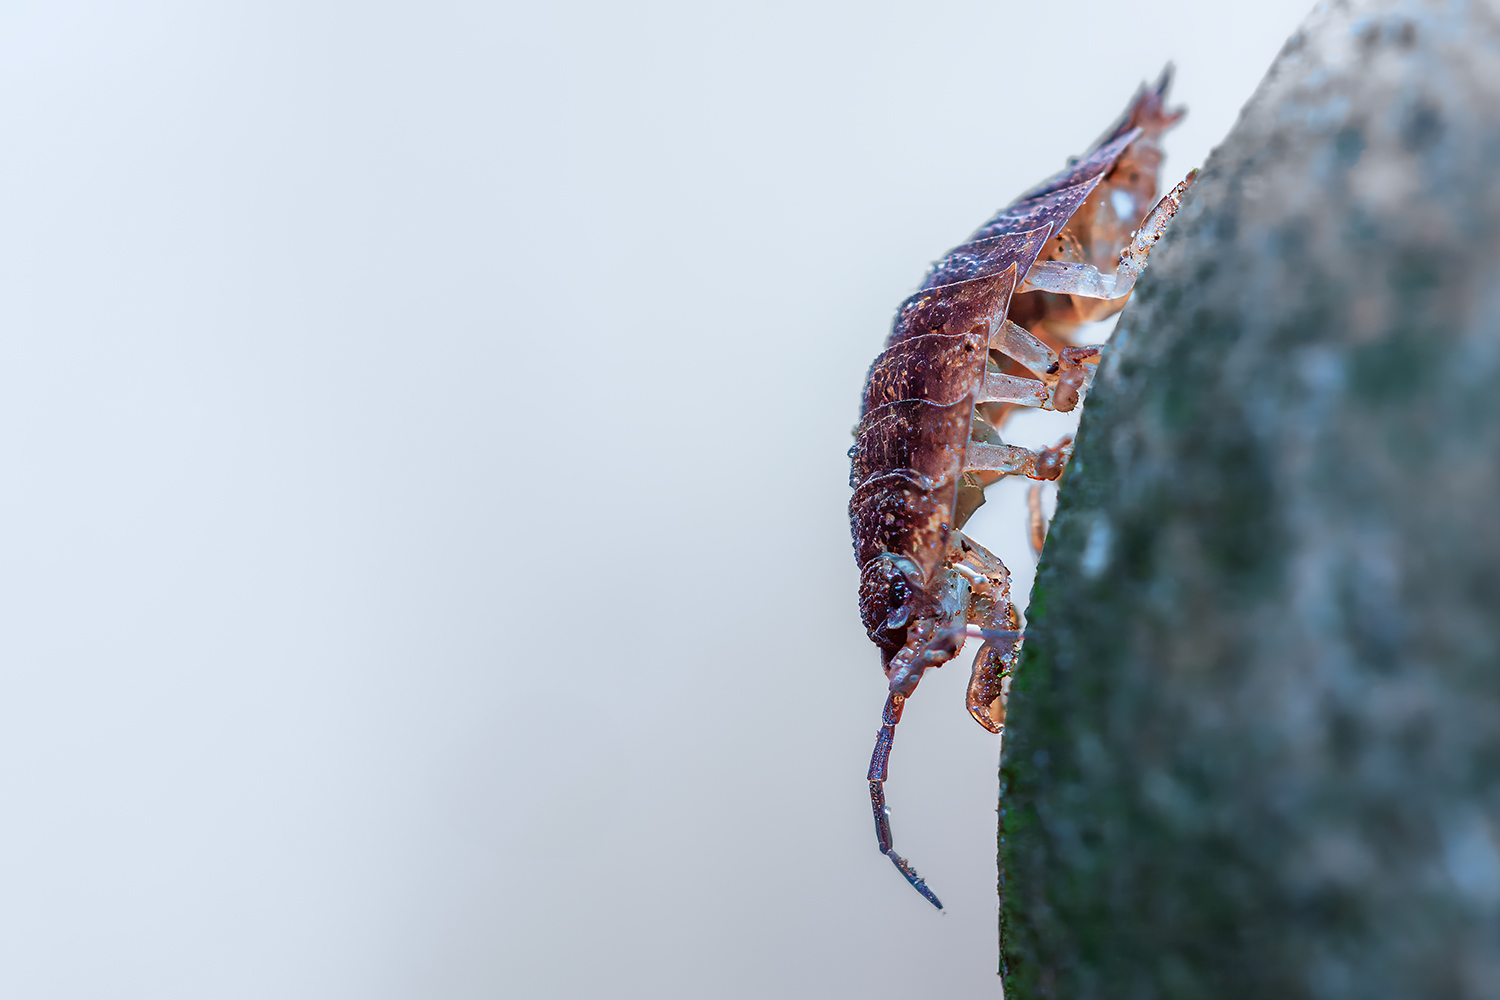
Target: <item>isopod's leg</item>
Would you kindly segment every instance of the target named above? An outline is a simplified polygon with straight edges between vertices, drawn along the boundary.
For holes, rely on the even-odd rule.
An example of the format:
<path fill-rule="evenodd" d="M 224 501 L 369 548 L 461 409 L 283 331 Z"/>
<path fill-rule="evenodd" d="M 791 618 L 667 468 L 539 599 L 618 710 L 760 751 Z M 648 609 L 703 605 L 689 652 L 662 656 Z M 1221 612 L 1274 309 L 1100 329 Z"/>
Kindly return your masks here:
<path fill-rule="evenodd" d="M 954 563 L 954 569 L 970 579 L 972 595 L 969 607 L 969 634 L 986 640 L 974 659 L 970 682 L 966 691 L 966 707 L 976 722 L 995 734 L 1002 732 L 1011 671 L 1020 644 L 1019 617 L 1010 598 L 1009 572 L 999 558 L 966 536 L 959 536 L 963 557 Z"/>
<path fill-rule="evenodd" d="M 1089 298 L 1112 299 L 1127 295 L 1146 266 L 1151 249 L 1158 243 L 1181 205 L 1181 198 L 1197 177 L 1195 168 L 1153 208 L 1121 254 L 1116 273 L 1112 275 L 1105 275 L 1092 265 L 1060 261 L 1039 261 L 1031 267 L 1022 285 L 1015 290 L 1017 294 L 1038 290 Z"/>
<path fill-rule="evenodd" d="M 976 399 L 977 403 L 1005 403 L 1068 412 L 1079 404 L 1092 381 L 1101 350 L 1096 346 L 1064 348 L 1059 355 L 1030 332 L 1007 319 L 990 338 L 989 346 L 1036 373 L 1039 379 L 1032 379 L 996 372 L 987 372 Z"/>
<path fill-rule="evenodd" d="M 1059 361 L 1057 354 L 1044 342 L 1029 331 L 1008 319 L 991 333 L 988 346 L 1013 359 L 1042 378 L 1052 371 Z"/>
<path fill-rule="evenodd" d="M 1195 167 L 1187 176 L 1162 198 L 1146 217 L 1126 248 L 1122 251 L 1117 271 L 1115 296 L 1123 295 L 1132 289 L 1136 279 L 1146 266 L 1150 252 L 1162 237 L 1181 206 L 1181 198 L 1197 178 L 1198 171 Z"/>
<path fill-rule="evenodd" d="M 1072 438 L 1066 436 L 1054 447 L 1033 451 L 1014 445 L 972 442 L 968 445 L 964 471 L 997 473 L 1001 476 L 1010 475 L 1023 475 L 1028 478 L 1047 481 L 1059 478 L 1072 452 Z"/>
<path fill-rule="evenodd" d="M 1042 488 L 1040 483 L 1034 483 L 1028 490 L 1029 531 L 1031 544 L 1034 554 L 1039 557 L 1042 550 L 1048 525 L 1042 507 L 1041 492 Z"/>
<path fill-rule="evenodd" d="M 901 717 L 905 699 L 903 695 L 893 692 L 887 698 L 868 774 L 871 801 L 880 851 L 888 857 L 912 886 L 937 908 L 942 909 L 941 902 L 907 861 L 894 851 L 889 810 L 884 797 L 883 784 L 888 776 L 888 766 L 895 728 Z"/>
<path fill-rule="evenodd" d="M 1056 380 L 1050 373 L 1057 369 L 1058 356 L 1048 345 L 1028 331 L 1008 319 L 991 332 L 988 347 L 1014 361 L 1037 376 L 1036 384 L 1041 392 L 1033 394 L 1044 401 L 1050 398 L 1051 382 Z M 976 414 L 983 416 L 996 433 L 1002 428 L 1008 417 L 1019 406 L 1040 404 L 1009 398 L 999 393 L 987 392 L 991 387 L 986 384 L 977 400 Z M 987 383 L 992 373 L 986 372 Z"/>

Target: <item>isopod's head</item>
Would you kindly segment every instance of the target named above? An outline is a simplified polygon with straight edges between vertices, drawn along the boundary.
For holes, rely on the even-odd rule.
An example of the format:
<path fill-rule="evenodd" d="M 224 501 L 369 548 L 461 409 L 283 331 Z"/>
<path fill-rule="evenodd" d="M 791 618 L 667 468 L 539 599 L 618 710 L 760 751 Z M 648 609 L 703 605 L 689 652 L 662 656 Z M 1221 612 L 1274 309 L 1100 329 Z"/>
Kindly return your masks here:
<path fill-rule="evenodd" d="M 911 558 L 886 552 L 869 561 L 863 568 L 859 591 L 859 600 L 862 619 L 870 639 L 881 648 L 887 662 L 906 642 L 908 629 L 918 613 L 923 596 L 923 577 L 920 569 Z"/>
<path fill-rule="evenodd" d="M 920 568 L 910 558 L 886 552 L 867 563 L 862 572 L 860 591 L 861 614 L 869 636 L 882 651 L 882 662 L 892 693 L 909 696 L 928 667 L 939 666 L 957 654 L 966 640 L 964 628 L 945 623 L 953 621 L 960 602 L 967 599 L 968 583 L 953 573 L 946 576 L 946 586 L 926 588 Z"/>

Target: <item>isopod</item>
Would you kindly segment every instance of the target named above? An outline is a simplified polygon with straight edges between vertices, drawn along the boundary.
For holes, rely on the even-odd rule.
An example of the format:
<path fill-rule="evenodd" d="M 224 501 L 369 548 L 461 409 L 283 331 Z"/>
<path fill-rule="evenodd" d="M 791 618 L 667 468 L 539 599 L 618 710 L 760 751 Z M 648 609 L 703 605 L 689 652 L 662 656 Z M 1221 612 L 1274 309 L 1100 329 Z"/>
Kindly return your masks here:
<path fill-rule="evenodd" d="M 982 639 L 966 694 L 968 712 L 985 729 L 1001 733 L 1010 678 L 1022 639 L 1004 564 L 960 529 L 982 502 L 985 486 L 1009 474 L 1050 481 L 1061 475 L 1071 453 L 1071 438 L 1038 452 L 1006 444 L 997 431 L 1016 406 L 1069 412 L 1083 403 L 1099 360 L 1099 349 L 1068 344 L 1078 326 L 1118 313 L 1196 174 L 1196 170 L 1151 208 L 1161 156 L 1159 139 L 1184 113 L 1165 109 L 1170 66 L 1154 85 L 1140 89 L 1117 124 L 1086 154 L 1000 212 L 934 265 L 917 292 L 900 304 L 885 348 L 869 369 L 851 460 L 850 522 L 860 576 L 859 605 L 868 636 L 880 649 L 889 689 L 868 774 L 879 848 L 926 899 L 941 910 L 937 896 L 894 847 L 884 789 L 895 728 L 924 671 L 954 658 L 969 637 Z M 1040 545 L 1040 511 L 1034 508 L 1032 535 Z"/>

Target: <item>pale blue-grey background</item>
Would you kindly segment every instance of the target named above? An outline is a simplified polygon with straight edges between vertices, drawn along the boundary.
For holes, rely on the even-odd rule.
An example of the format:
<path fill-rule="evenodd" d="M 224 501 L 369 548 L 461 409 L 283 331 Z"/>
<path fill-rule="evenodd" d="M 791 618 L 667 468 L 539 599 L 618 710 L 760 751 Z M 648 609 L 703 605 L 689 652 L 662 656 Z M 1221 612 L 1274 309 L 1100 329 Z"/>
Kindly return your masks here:
<path fill-rule="evenodd" d="M 1169 183 L 1223 136 L 1308 2 L 695 4 L 45 3 L 0 6 L 0 995 L 20 998 L 993 997 L 995 742 L 962 712 L 963 667 L 930 676 L 905 715 L 890 783 L 897 840 L 950 906 L 932 912 L 876 852 L 863 778 L 884 684 L 855 612 L 844 461 L 861 381 L 896 306 L 937 256 L 1109 125 L 1139 81 L 1173 58 L 1190 118 L 1169 140 Z M 1030 584 L 1013 490 L 975 523 Z"/>

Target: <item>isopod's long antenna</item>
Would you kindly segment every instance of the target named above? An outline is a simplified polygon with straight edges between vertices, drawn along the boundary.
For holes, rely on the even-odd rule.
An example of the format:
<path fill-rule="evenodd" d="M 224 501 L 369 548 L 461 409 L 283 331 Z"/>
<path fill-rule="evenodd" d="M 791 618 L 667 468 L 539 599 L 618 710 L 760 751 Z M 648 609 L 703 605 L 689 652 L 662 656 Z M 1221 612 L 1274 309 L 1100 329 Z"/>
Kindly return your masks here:
<path fill-rule="evenodd" d="M 883 786 L 888 774 L 888 762 L 893 742 L 895 726 L 899 722 L 906 697 L 894 692 L 889 695 L 884 707 L 882 725 L 878 733 L 868 775 L 871 800 L 880 851 L 891 859 L 894 864 L 911 885 L 938 909 L 942 909 L 941 902 L 907 861 L 894 851 L 890 823 L 889 809 L 885 801 Z"/>

